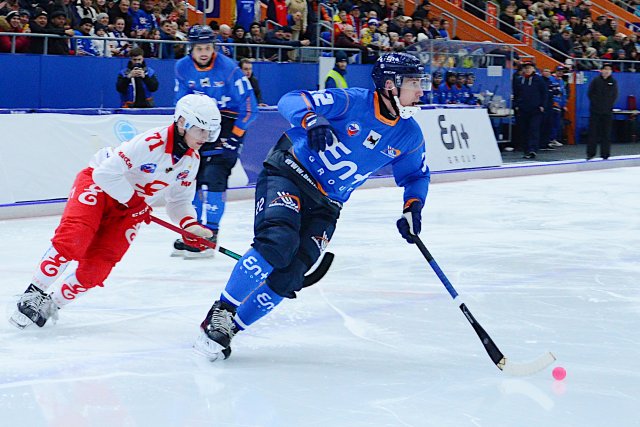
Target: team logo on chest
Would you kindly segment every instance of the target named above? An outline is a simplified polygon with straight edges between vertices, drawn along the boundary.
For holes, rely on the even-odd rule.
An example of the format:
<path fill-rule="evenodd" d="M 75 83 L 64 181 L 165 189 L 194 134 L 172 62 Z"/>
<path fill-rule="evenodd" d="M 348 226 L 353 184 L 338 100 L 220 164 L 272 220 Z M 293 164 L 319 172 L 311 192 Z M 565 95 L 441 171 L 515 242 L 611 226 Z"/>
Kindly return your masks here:
<path fill-rule="evenodd" d="M 176 180 L 182 180 L 186 179 L 189 174 L 189 170 L 184 170 L 178 174 L 176 178 Z"/>
<path fill-rule="evenodd" d="M 352 122 L 347 125 L 347 132 L 348 136 L 352 137 L 355 136 L 360 133 L 361 128 L 359 124 L 356 122 Z"/>
<path fill-rule="evenodd" d="M 148 163 L 140 166 L 140 170 L 145 173 L 152 173 L 156 171 L 157 165 L 153 163 Z"/>
<path fill-rule="evenodd" d="M 205 87 L 211 87 L 211 83 L 209 77 L 205 77 L 207 78 L 200 79 L 200 86 L 204 88 Z"/>
<path fill-rule="evenodd" d="M 381 135 L 373 130 L 371 130 L 366 138 L 363 143 L 364 146 L 369 149 L 374 149 L 380 140 L 381 139 Z"/>
<path fill-rule="evenodd" d="M 224 81 L 214 81 L 214 87 L 224 87 Z"/>

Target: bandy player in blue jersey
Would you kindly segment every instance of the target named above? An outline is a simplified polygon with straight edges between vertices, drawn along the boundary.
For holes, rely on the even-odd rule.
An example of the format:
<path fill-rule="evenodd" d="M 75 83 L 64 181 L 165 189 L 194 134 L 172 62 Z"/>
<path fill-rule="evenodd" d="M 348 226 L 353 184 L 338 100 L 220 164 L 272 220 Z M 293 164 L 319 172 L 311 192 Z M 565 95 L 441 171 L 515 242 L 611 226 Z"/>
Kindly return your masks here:
<path fill-rule="evenodd" d="M 212 361 L 226 359 L 231 353 L 230 343 L 234 335 L 269 313 L 285 298 L 293 298 L 302 287 L 304 275 L 317 260 L 333 235 L 341 209 L 354 190 L 365 182 L 369 175 L 391 163 L 396 183 L 404 189 L 403 215 L 397 222 L 398 230 L 408 242 L 413 243 L 412 234 L 419 234 L 421 227 L 421 215 L 428 189 L 430 177 L 425 155 L 425 146 L 421 129 L 412 116 L 420 108 L 414 106 L 429 87 L 429 77 L 417 58 L 405 53 L 389 53 L 380 57 L 374 66 L 372 76 L 376 90 L 357 89 L 332 89 L 314 92 L 296 91 L 287 94 L 279 101 L 278 110 L 293 125 L 283 135 L 267 157 L 256 185 L 254 236 L 252 248 L 238 261 L 219 300 L 214 303 L 201 325 L 201 333 L 194 346 L 195 350 Z"/>
<path fill-rule="evenodd" d="M 225 207 L 225 194 L 228 178 L 238 158 L 243 138 L 248 127 L 257 117 L 258 110 L 257 101 L 249 79 L 245 76 L 233 60 L 215 51 L 215 35 L 209 26 L 194 25 L 189 31 L 188 36 L 191 47 L 191 55 L 177 61 L 175 68 L 176 81 L 175 92 L 176 102 L 185 95 L 194 93 L 207 95 L 216 100 L 222 117 L 222 130 L 217 140 L 207 142 L 200 152 L 202 159 L 197 178 L 197 191 L 194 203 L 199 220 L 202 220 L 202 212 L 206 212 L 203 224 L 213 232 L 212 242 L 216 243 L 219 226 Z M 214 251 L 210 249 L 202 250 L 185 245 L 179 238 L 174 244 L 174 255 L 189 257 L 202 257 L 213 256 Z"/>

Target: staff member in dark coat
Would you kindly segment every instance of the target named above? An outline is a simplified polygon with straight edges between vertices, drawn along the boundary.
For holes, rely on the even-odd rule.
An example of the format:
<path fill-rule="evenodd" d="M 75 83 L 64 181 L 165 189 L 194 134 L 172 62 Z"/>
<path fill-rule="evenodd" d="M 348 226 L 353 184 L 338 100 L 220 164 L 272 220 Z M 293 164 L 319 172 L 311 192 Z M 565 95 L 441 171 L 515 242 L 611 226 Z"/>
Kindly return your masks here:
<path fill-rule="evenodd" d="M 524 158 L 531 159 L 535 158 L 538 149 L 540 138 L 540 130 L 542 123 L 543 114 L 548 95 L 546 86 L 541 76 L 535 73 L 535 67 L 533 61 L 523 61 L 522 65 L 523 69 L 521 74 L 515 74 L 513 85 L 514 106 L 516 117 L 516 121 L 519 133 L 524 141 Z"/>
<path fill-rule="evenodd" d="M 144 52 L 140 47 L 132 48 L 129 54 L 130 60 L 126 68 L 120 71 L 117 79 L 116 86 L 117 91 L 121 93 L 121 99 L 122 107 L 127 108 L 146 108 L 153 107 L 153 102 L 152 93 L 157 91 L 159 84 L 154 70 L 146 65 L 144 61 Z"/>
<path fill-rule="evenodd" d="M 612 75 L 613 68 L 611 63 L 604 63 L 599 76 L 592 80 L 588 90 L 588 95 L 590 102 L 590 112 L 589 135 L 587 147 L 587 160 L 592 159 L 596 154 L 598 144 L 600 144 L 600 154 L 605 161 L 610 156 L 611 140 L 611 134 L 613 115 L 612 110 L 615 102 L 618 96 L 618 86 L 616 81 Z"/>

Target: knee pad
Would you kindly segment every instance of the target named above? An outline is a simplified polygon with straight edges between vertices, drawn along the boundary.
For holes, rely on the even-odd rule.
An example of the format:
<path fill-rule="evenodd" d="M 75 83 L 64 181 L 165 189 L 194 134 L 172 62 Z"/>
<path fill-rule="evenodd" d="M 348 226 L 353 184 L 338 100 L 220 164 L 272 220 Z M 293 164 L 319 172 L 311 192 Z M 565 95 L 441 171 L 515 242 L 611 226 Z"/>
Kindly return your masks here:
<path fill-rule="evenodd" d="M 286 298 L 296 298 L 295 292 L 300 291 L 303 285 L 304 275 L 310 268 L 300 258 L 296 257 L 287 268 L 274 270 L 267 279 L 267 285 L 277 294 Z"/>
<path fill-rule="evenodd" d="M 265 221 L 257 232 L 252 246 L 276 269 L 281 269 L 287 267 L 292 261 L 299 247 L 300 239 L 297 231 L 289 224 L 278 223 L 268 224 L 269 221 Z"/>
<path fill-rule="evenodd" d="M 109 275 L 115 263 L 111 261 L 105 260 L 88 259 L 80 261 L 76 273 L 77 280 L 84 288 L 89 289 L 98 286 L 103 286 L 103 283 Z"/>

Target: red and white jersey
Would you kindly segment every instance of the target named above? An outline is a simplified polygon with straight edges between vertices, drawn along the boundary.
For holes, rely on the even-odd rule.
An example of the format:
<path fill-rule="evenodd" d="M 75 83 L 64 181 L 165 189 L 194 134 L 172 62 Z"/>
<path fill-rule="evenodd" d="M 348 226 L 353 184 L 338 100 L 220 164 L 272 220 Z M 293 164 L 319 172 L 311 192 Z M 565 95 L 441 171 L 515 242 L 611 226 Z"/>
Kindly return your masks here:
<path fill-rule="evenodd" d="M 197 151 L 190 149 L 179 159 L 173 159 L 173 144 L 174 124 L 167 127 L 155 128 L 138 135 L 116 147 L 106 147 L 97 152 L 89 163 L 94 170 L 92 176 L 95 183 L 109 196 L 124 204 L 129 201 L 135 192 L 144 197 L 147 203 L 151 205 L 158 202 L 163 197 L 166 202 L 166 211 L 173 222 L 182 226 L 187 219 L 193 219 L 197 216 L 192 204 L 195 193 L 195 182 L 199 166 L 200 157 Z"/>

